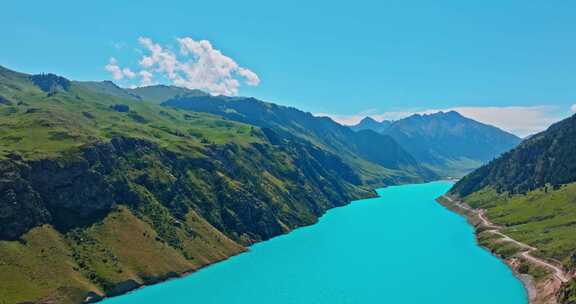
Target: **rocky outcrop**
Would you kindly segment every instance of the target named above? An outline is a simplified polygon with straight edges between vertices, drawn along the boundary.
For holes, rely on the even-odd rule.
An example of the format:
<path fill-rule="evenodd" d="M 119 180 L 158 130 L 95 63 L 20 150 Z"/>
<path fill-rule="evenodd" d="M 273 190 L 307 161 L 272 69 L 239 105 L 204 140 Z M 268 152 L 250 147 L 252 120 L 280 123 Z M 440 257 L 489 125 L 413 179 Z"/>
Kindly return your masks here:
<path fill-rule="evenodd" d="M 51 221 L 51 215 L 44 204 L 40 195 L 32 186 L 28 177 L 30 170 L 29 166 L 13 160 L 0 161 L 0 239 L 15 239 L 27 231 L 32 228 Z"/>
<path fill-rule="evenodd" d="M 28 76 L 30 80 L 43 91 L 48 93 L 52 93 L 58 90 L 64 90 L 66 91 L 70 89 L 71 83 L 68 79 L 51 73 L 45 74 L 40 74 Z"/>
<path fill-rule="evenodd" d="M 314 147 L 292 142 L 274 146 L 267 144 L 210 146 L 198 151 L 198 157 L 186 157 L 161 148 L 148 141 L 119 137 L 108 142 L 86 146 L 79 155 L 57 160 L 49 159 L 27 162 L 17 158 L 0 162 L 0 192 L 3 198 L 0 202 L 0 238 L 13 239 L 35 226 L 48 223 L 62 231 L 93 223 L 104 217 L 117 204 L 125 204 L 137 210 L 144 210 L 143 206 L 158 203 L 167 208 L 175 220 L 181 219 L 192 208 L 217 228 L 235 240 L 245 243 L 268 239 L 299 226 L 312 223 L 329 208 L 342 205 L 357 197 L 371 195 L 359 186 L 361 181 L 354 171 L 337 157 Z M 159 221 L 157 226 L 166 226 Z"/>

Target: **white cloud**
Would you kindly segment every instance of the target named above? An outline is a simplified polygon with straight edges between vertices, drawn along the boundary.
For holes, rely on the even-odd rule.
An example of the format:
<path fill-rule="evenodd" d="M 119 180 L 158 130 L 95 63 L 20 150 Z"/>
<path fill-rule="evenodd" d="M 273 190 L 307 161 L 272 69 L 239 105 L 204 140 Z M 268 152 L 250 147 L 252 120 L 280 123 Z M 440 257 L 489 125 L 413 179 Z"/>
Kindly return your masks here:
<path fill-rule="evenodd" d="M 109 63 L 105 66 L 105 70 L 111 73 L 114 80 L 121 80 L 125 78 L 125 77 L 129 78 L 132 78 L 136 76 L 136 73 L 135 73 L 128 68 L 121 68 L 118 64 L 117 60 L 113 57 L 109 58 Z"/>
<path fill-rule="evenodd" d="M 237 95 L 242 79 L 245 84 L 256 87 L 260 82 L 258 75 L 249 69 L 242 67 L 235 61 L 217 49 L 207 40 L 195 40 L 189 37 L 177 38 L 179 48 L 178 52 L 157 43 L 146 37 L 140 37 L 138 41 L 143 48 L 142 55 L 138 62 L 141 70 L 134 74 L 130 69 L 126 71 L 118 66 L 117 62 L 113 57 L 106 67 L 114 79 L 120 80 L 126 77 L 130 78 L 137 77 L 141 86 L 149 85 L 154 83 L 153 79 L 164 79 L 175 85 L 193 89 L 202 89 L 212 94 Z"/>
<path fill-rule="evenodd" d="M 136 75 L 136 73 L 135 73 L 128 68 L 124 68 L 123 67 L 122 72 L 124 75 L 125 76 L 129 78 L 134 78 Z"/>
<path fill-rule="evenodd" d="M 449 111 L 454 110 L 465 116 L 487 124 L 493 125 L 522 137 L 544 130 L 553 123 L 560 120 L 564 117 L 559 114 L 556 107 L 548 106 L 507 106 L 503 107 L 490 106 L 486 107 L 458 107 L 442 109 L 429 109 L 418 111 L 396 111 L 379 113 L 371 111 L 350 115 L 344 115 L 320 113 L 316 114 L 318 116 L 327 116 L 340 123 L 346 125 L 352 125 L 357 123 L 362 119 L 368 115 L 378 121 L 387 120 L 397 120 L 415 114 L 429 114 L 441 111 Z"/>
<path fill-rule="evenodd" d="M 576 113 L 576 104 L 575 104 L 571 106 L 571 111 Z"/>
<path fill-rule="evenodd" d="M 139 75 L 141 78 L 140 84 L 143 86 L 149 86 L 154 84 L 155 83 L 153 80 L 153 74 L 145 70 L 143 70 L 139 72 Z"/>
<path fill-rule="evenodd" d="M 257 74 L 252 71 L 251 70 L 240 67 L 239 66 L 238 73 L 239 75 L 243 76 L 246 80 L 246 82 L 248 85 L 255 86 L 259 85 L 260 81 L 260 80 Z"/>
<path fill-rule="evenodd" d="M 109 62 L 105 67 L 106 70 L 112 74 L 112 76 L 115 80 L 119 80 L 123 78 L 124 76 L 121 68 L 118 66 L 117 61 L 115 58 L 111 58 L 110 57 Z"/>

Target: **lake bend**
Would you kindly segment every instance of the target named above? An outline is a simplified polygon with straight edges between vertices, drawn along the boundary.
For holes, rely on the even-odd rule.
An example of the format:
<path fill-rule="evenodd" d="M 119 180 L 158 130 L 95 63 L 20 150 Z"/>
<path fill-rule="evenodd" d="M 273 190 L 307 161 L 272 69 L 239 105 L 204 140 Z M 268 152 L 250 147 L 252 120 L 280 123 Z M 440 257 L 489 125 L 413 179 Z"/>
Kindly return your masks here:
<path fill-rule="evenodd" d="M 527 296 L 522 284 L 505 264 L 476 243 L 473 229 L 464 218 L 446 209 L 434 200 L 451 188 L 451 183 L 440 181 L 424 184 L 415 184 L 389 187 L 376 190 L 380 197 L 355 201 L 347 206 L 330 210 L 317 224 L 298 229 L 286 235 L 253 245 L 248 252 L 208 267 L 186 277 L 147 287 L 125 295 L 104 300 L 105 304 L 151 303 L 248 304 L 345 304 L 392 303 L 420 304 L 425 303 L 460 304 L 527 304 Z"/>

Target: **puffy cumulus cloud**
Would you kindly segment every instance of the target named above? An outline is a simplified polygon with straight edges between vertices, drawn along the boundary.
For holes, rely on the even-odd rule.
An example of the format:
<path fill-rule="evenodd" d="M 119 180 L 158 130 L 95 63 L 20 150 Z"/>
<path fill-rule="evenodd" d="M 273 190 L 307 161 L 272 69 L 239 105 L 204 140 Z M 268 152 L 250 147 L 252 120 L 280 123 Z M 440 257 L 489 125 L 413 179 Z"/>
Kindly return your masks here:
<path fill-rule="evenodd" d="M 575 113 L 576 113 L 576 104 L 575 104 L 571 106 L 571 111 Z"/>
<path fill-rule="evenodd" d="M 237 95 L 242 80 L 246 85 L 255 86 L 260 84 L 260 79 L 256 73 L 240 65 L 233 59 L 225 55 L 219 50 L 214 48 L 208 40 L 195 40 L 189 37 L 177 38 L 178 47 L 176 51 L 168 47 L 161 45 L 146 37 L 140 37 L 138 41 L 143 48 L 142 56 L 138 61 L 140 71 L 132 74 L 130 69 L 126 71 L 118 65 L 116 60 L 112 58 L 106 68 L 116 80 L 135 77 L 139 79 L 139 85 L 144 86 L 154 84 L 154 79 L 166 80 L 175 85 L 193 89 L 201 89 L 215 95 Z"/>
<path fill-rule="evenodd" d="M 125 76 L 129 78 L 132 78 L 136 76 L 136 73 L 135 73 L 128 68 L 124 68 L 123 67 L 122 72 L 124 75 Z"/>
<path fill-rule="evenodd" d="M 155 84 L 155 83 L 153 80 L 153 74 L 145 70 L 143 70 L 139 72 L 139 76 L 141 77 L 140 84 L 143 86 L 149 86 Z"/>
<path fill-rule="evenodd" d="M 424 110 L 383 112 L 379 113 L 372 110 L 350 115 L 344 115 L 320 113 L 316 114 L 318 116 L 327 116 L 340 123 L 346 125 L 352 125 L 356 124 L 365 117 L 369 116 L 378 121 L 387 120 L 397 120 L 415 114 L 430 114 L 442 111 L 456 111 L 465 116 L 484 123 L 496 126 L 502 129 L 522 137 L 539 132 L 544 130 L 553 123 L 560 120 L 564 117 L 557 108 L 552 106 L 505 106 L 501 107 L 493 106 L 485 107 L 458 107 L 442 109 L 428 109 Z"/>
<path fill-rule="evenodd" d="M 255 86 L 259 85 L 260 81 L 260 80 L 257 74 L 252 71 L 251 70 L 239 67 L 238 72 L 238 74 L 244 77 L 248 85 Z M 574 109 L 576 106 L 575 104 L 573 107 Z"/>
<path fill-rule="evenodd" d="M 117 60 L 112 57 L 109 59 L 109 63 L 105 66 L 105 70 L 106 70 L 112 74 L 113 79 L 117 80 L 121 80 L 125 78 L 133 78 L 137 75 L 133 71 L 128 68 L 121 68 L 118 64 Z"/>

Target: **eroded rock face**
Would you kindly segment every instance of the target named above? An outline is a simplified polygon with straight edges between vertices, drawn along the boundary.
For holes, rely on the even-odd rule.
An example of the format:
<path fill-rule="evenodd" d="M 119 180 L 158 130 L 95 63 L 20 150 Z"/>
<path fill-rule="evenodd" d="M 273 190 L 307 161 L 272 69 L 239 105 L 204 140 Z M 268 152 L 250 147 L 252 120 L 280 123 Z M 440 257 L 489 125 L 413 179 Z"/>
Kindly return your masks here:
<path fill-rule="evenodd" d="M 246 146 L 232 144 L 207 146 L 199 149 L 197 156 L 193 157 L 174 153 L 143 140 L 127 138 L 115 138 L 109 142 L 88 145 L 76 156 L 58 160 L 49 159 L 25 162 L 17 157 L 0 162 L 0 239 L 15 239 L 33 227 L 47 223 L 62 231 L 96 222 L 110 212 L 117 203 L 127 205 L 141 216 L 149 218 L 161 237 L 177 248 L 179 244 L 169 223 L 177 221 L 193 209 L 215 227 L 236 241 L 246 244 L 276 236 L 296 227 L 312 223 L 329 208 L 346 204 L 350 200 L 371 194 L 356 187 L 362 182 L 352 169 L 337 157 L 309 145 L 293 142 L 284 142 L 280 145 L 255 144 Z M 164 207 L 170 214 L 162 213 Z"/>
<path fill-rule="evenodd" d="M 25 165 L 12 160 L 9 160 L 0 162 L 0 239 L 15 239 L 25 232 L 34 227 L 51 221 L 51 217 L 49 212 L 46 208 L 38 192 L 34 190 L 29 181 L 22 176 L 26 176 L 30 169 L 29 167 Z"/>
<path fill-rule="evenodd" d="M 90 222 L 95 215 L 104 215 L 113 207 L 114 201 L 112 187 L 101 173 L 92 169 L 86 160 L 82 159 L 71 163 L 62 164 L 52 160 L 47 160 L 31 163 L 30 180 L 33 187 L 41 196 L 46 207 L 51 212 L 56 227 L 66 229 L 86 222 Z"/>
<path fill-rule="evenodd" d="M 103 175 L 96 171 L 91 169 L 86 161 L 82 161 L 63 164 L 53 160 L 45 160 L 33 162 L 25 162 L 14 160 L 0 161 L 0 239 L 14 239 L 31 228 L 49 222 L 58 228 L 66 229 L 92 221 L 96 215 L 106 215 L 114 204 L 112 188 L 106 181 Z"/>
<path fill-rule="evenodd" d="M 68 79 L 51 73 L 46 74 L 39 74 L 30 76 L 29 79 L 44 92 L 54 92 L 60 89 L 65 90 L 69 90 L 71 83 Z"/>

